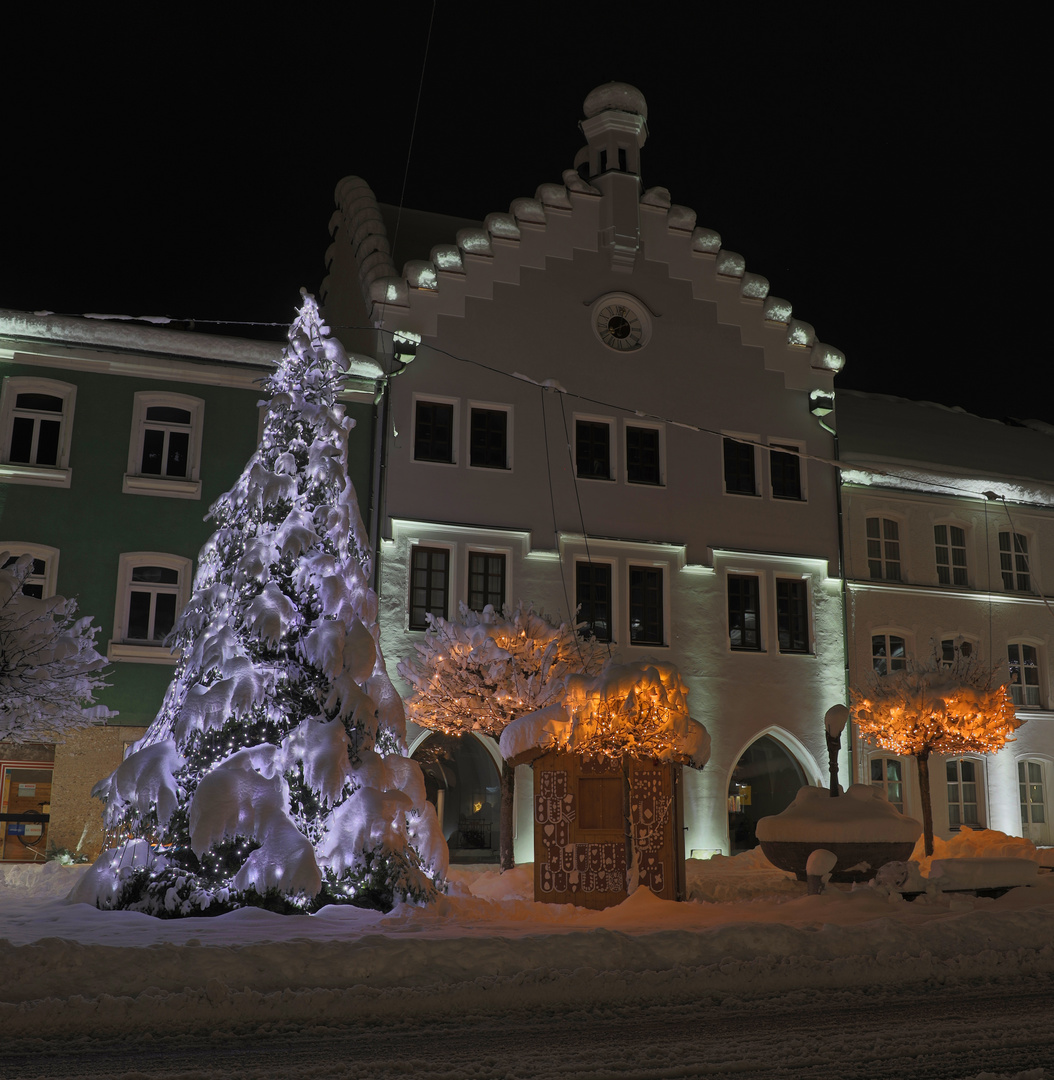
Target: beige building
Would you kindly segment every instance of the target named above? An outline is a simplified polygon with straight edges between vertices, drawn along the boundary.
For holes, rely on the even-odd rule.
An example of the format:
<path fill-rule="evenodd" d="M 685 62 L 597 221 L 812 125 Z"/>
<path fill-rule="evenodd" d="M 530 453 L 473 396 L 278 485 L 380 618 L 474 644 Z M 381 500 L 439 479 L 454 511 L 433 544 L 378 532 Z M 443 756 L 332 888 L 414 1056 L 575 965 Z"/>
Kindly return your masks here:
<path fill-rule="evenodd" d="M 916 658 L 952 662 L 956 650 L 980 657 L 1009 688 L 1023 725 L 1000 753 L 930 760 L 934 833 L 947 838 L 963 827 L 988 827 L 1050 845 L 1050 786 L 1054 778 L 1054 702 L 1050 677 L 1050 651 L 1054 638 L 1054 610 L 1043 592 L 1054 564 L 1054 428 L 1041 422 L 1019 423 L 984 419 L 944 406 L 841 391 L 837 410 L 842 472 L 848 643 L 852 682 L 860 686 L 871 671 L 894 671 Z M 922 815 L 915 765 L 860 743 L 856 755 L 856 779 L 884 785 L 890 798 L 915 817 Z"/>
<path fill-rule="evenodd" d="M 426 616 L 529 601 L 553 616 L 578 618 L 627 661 L 655 654 L 678 665 L 690 689 L 691 712 L 710 730 L 714 748 L 707 768 L 684 778 L 688 853 L 727 852 L 752 843 L 755 818 L 782 808 L 800 784 L 817 782 L 827 771 L 822 718 L 829 705 L 846 700 L 834 439 L 824 421 L 843 356 L 823 343 L 737 254 L 662 187 L 643 188 L 640 161 L 648 132 L 645 99 L 633 87 L 612 83 L 588 95 L 581 127 L 587 144 L 561 178 L 474 224 L 403 213 L 398 223 L 402 268 L 390 256 L 396 222 L 361 179 L 341 182 L 324 297 L 326 315 L 351 350 L 375 356 L 390 375 L 382 406 L 383 450 L 378 521 L 382 642 L 391 669 L 426 629 Z M 461 820 L 496 804 L 498 749 L 488 740 L 454 746 L 415 731 L 411 745 L 446 791 L 445 830 L 457 855 Z M 531 775 L 523 766 L 518 783 L 516 858 L 531 859 Z"/>

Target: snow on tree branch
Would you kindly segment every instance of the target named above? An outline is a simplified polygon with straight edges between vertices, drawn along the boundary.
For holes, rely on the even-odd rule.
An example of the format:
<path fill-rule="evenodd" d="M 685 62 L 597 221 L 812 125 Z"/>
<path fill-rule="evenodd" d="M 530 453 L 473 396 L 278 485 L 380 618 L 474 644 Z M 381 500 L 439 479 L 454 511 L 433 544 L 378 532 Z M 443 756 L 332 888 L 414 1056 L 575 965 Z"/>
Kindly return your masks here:
<path fill-rule="evenodd" d="M 16 742 L 59 741 L 67 731 L 100 723 L 117 714 L 93 703 L 95 693 L 108 685 L 101 674 L 108 662 L 94 650 L 98 627 L 91 626 L 91 617 L 76 618 L 76 602 L 59 596 L 41 599 L 23 594 L 22 587 L 32 568 L 31 556 L 23 556 L 0 571 L 0 738 Z M 11 557 L 6 551 L 0 555 L 0 567 Z"/>

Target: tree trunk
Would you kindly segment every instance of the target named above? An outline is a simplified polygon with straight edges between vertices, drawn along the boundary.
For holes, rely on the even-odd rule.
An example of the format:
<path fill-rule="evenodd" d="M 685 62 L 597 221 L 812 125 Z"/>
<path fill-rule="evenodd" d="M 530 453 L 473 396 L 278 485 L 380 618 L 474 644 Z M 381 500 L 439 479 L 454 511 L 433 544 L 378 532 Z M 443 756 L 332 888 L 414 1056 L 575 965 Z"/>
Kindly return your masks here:
<path fill-rule="evenodd" d="M 922 804 L 924 839 L 924 848 L 926 856 L 933 856 L 933 826 L 928 759 L 931 752 L 927 749 L 915 755 L 918 768 L 920 792 Z"/>
<path fill-rule="evenodd" d="M 515 769 L 503 760 L 501 769 L 500 790 L 499 853 L 501 872 L 512 869 L 515 865 L 513 840 L 514 818 Z"/>
<path fill-rule="evenodd" d="M 631 895 L 636 889 L 638 882 L 639 870 L 635 857 L 635 848 L 633 838 L 632 805 L 632 797 L 630 775 L 630 766 L 631 760 L 629 754 L 622 755 L 623 805 L 624 830 L 625 840 L 626 880 L 627 895 Z"/>

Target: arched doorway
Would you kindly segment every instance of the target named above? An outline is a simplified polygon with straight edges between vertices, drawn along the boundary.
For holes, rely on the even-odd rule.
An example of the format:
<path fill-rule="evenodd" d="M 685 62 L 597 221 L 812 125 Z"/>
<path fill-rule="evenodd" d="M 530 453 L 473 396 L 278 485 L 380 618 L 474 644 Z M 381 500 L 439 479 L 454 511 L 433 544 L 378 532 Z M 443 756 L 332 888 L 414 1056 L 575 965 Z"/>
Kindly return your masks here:
<path fill-rule="evenodd" d="M 450 853 L 451 862 L 482 862 L 497 861 L 499 856 L 500 775 L 492 757 L 480 740 L 473 735 L 454 736 L 431 732 L 413 751 L 412 757 L 423 769 L 428 800 L 435 806 Z"/>
<path fill-rule="evenodd" d="M 730 853 L 734 855 L 757 846 L 756 825 L 761 818 L 782 812 L 793 800 L 799 788 L 808 783 L 805 772 L 794 757 L 783 745 L 770 735 L 763 735 L 750 744 L 740 758 L 732 772 L 728 792 L 728 816 Z"/>

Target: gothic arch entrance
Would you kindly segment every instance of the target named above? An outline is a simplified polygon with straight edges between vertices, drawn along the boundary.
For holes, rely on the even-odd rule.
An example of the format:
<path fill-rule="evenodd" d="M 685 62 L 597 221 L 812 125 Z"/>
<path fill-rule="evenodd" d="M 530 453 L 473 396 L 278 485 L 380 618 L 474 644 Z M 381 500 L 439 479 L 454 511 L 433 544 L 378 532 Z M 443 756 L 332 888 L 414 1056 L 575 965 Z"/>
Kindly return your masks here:
<path fill-rule="evenodd" d="M 411 757 L 422 767 L 428 800 L 435 806 L 450 853 L 451 862 L 491 862 L 499 859 L 500 773 L 488 748 L 474 735 L 453 736 L 430 732 L 414 747 Z"/>
<path fill-rule="evenodd" d="M 734 855 L 757 846 L 756 825 L 761 818 L 782 812 L 793 800 L 799 788 L 809 783 L 805 771 L 791 752 L 773 736 L 767 734 L 759 737 L 747 747 L 732 770 L 728 791 L 728 818 L 730 854 Z"/>

